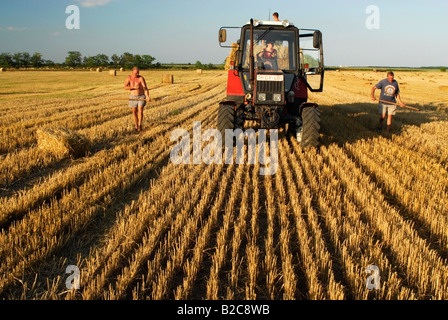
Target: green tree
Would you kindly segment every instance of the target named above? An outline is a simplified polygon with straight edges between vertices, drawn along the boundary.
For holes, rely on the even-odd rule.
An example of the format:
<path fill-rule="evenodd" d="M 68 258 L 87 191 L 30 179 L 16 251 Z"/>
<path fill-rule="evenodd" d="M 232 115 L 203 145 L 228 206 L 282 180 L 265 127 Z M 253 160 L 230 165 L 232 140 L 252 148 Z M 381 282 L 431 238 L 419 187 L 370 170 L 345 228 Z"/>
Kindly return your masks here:
<path fill-rule="evenodd" d="M 14 66 L 13 58 L 11 54 L 9 53 L 1 53 L 0 56 L 0 66 L 2 67 L 9 68 Z"/>
<path fill-rule="evenodd" d="M 22 65 L 22 53 L 18 52 L 16 53 L 14 53 L 12 57 L 13 66 L 16 68 L 20 68 Z"/>
<path fill-rule="evenodd" d="M 43 65 L 47 66 L 51 67 L 49 66 L 53 67 L 55 66 L 55 62 L 54 62 L 51 60 L 43 60 Z"/>
<path fill-rule="evenodd" d="M 97 66 L 96 65 L 94 57 L 88 56 L 90 57 L 84 57 L 83 60 L 83 65 L 88 68 L 92 68 Z"/>
<path fill-rule="evenodd" d="M 68 55 L 65 60 L 65 64 L 68 66 L 72 67 L 76 67 L 81 66 L 82 62 L 82 56 L 80 52 L 78 51 L 70 51 L 69 50 Z"/>
<path fill-rule="evenodd" d="M 114 66 L 118 66 L 120 63 L 120 58 L 117 54 L 113 54 L 111 57 L 111 59 L 110 59 L 112 63 Z"/>
<path fill-rule="evenodd" d="M 43 59 L 42 58 L 42 54 L 37 52 L 35 52 L 31 58 L 30 60 L 33 67 L 37 68 L 41 67 L 44 63 Z"/>
<path fill-rule="evenodd" d="M 27 52 L 22 52 L 22 54 L 21 63 L 23 67 L 28 68 L 31 64 L 31 55 Z"/>
<path fill-rule="evenodd" d="M 107 55 L 103 54 L 98 54 L 94 57 L 96 65 L 97 66 L 105 67 L 109 65 L 109 57 Z"/>
<path fill-rule="evenodd" d="M 131 69 L 134 65 L 134 55 L 128 52 L 124 52 L 120 57 L 120 65 L 121 65 L 127 69 Z"/>
<path fill-rule="evenodd" d="M 152 63 L 156 60 L 155 58 L 149 55 L 142 55 L 141 59 L 142 64 L 141 68 L 146 69 L 147 69 L 152 67 Z"/>
<path fill-rule="evenodd" d="M 198 69 L 202 69 L 204 67 L 202 63 L 199 61 L 198 60 L 195 64 L 195 67 Z"/>
<path fill-rule="evenodd" d="M 134 55 L 133 64 L 135 66 L 141 69 L 143 69 L 143 64 L 141 56 L 137 54 L 138 55 Z"/>

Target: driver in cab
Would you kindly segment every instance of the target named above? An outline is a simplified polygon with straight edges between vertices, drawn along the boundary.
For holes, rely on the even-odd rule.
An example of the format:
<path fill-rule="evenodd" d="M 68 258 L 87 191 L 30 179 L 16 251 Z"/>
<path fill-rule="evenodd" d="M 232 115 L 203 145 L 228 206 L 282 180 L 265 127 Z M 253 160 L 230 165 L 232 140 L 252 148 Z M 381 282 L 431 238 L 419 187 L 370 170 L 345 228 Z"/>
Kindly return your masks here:
<path fill-rule="evenodd" d="M 273 60 L 277 58 L 277 51 L 274 47 L 274 41 L 270 40 L 269 39 L 266 43 L 266 47 L 260 52 L 257 55 L 257 60 L 263 62 L 266 69 L 273 69 L 273 64 L 268 60 Z"/>

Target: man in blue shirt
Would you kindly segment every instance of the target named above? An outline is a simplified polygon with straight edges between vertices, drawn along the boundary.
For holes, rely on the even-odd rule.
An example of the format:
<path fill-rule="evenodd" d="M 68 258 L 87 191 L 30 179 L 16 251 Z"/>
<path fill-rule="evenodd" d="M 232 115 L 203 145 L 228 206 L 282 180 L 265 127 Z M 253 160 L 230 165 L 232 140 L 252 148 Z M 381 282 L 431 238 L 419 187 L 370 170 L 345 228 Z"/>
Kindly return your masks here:
<path fill-rule="evenodd" d="M 382 130 L 382 123 L 386 117 L 386 113 L 388 117 L 387 122 L 387 131 L 390 132 L 392 121 L 392 116 L 396 114 L 396 104 L 398 99 L 398 104 L 402 107 L 406 106 L 402 101 L 400 96 L 400 92 L 398 82 L 394 78 L 394 73 L 390 71 L 387 75 L 387 78 L 382 80 L 371 89 L 371 96 L 373 101 L 377 101 L 374 95 L 376 89 L 381 89 L 380 100 L 385 101 L 379 103 L 379 112 L 381 116 L 377 128 L 378 132 Z"/>

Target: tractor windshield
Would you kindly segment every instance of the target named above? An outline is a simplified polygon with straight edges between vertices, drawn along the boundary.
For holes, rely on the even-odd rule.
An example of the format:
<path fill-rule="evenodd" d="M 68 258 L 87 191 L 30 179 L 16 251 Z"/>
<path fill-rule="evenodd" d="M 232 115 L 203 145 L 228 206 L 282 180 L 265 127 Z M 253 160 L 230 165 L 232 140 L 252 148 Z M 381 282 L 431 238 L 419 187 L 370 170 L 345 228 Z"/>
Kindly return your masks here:
<path fill-rule="evenodd" d="M 254 50 L 255 68 L 259 69 L 291 71 L 296 70 L 297 62 L 294 54 L 296 45 L 295 40 L 296 38 L 294 30 L 288 30 L 284 29 L 280 30 L 271 27 L 269 28 L 258 29 L 254 30 Z M 245 69 L 249 69 L 250 44 L 250 30 L 246 30 L 244 38 L 243 49 L 242 67 Z"/>

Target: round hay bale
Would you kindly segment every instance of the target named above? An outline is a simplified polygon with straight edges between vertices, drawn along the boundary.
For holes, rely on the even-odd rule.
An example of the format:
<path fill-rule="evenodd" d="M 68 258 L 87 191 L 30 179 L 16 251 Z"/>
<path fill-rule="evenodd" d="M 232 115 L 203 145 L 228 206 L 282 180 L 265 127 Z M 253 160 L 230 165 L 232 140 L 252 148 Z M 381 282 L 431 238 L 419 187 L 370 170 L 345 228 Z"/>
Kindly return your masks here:
<path fill-rule="evenodd" d="M 96 72 L 102 72 L 102 68 L 98 68 L 97 67 Z"/>
<path fill-rule="evenodd" d="M 122 66 L 120 69 L 120 72 L 126 71 L 125 70 Z"/>
<path fill-rule="evenodd" d="M 174 82 L 174 78 L 173 74 L 165 74 L 163 75 L 162 76 L 162 84 L 173 84 Z"/>
<path fill-rule="evenodd" d="M 202 69 L 197 69 L 196 72 L 197 74 L 202 75 Z"/>
<path fill-rule="evenodd" d="M 117 74 L 116 70 L 109 70 L 109 75 L 112 76 L 116 76 Z"/>
<path fill-rule="evenodd" d="M 0 72 L 4 72 L 6 70 L 4 68 L 0 68 Z"/>
<path fill-rule="evenodd" d="M 63 158 L 71 157 L 72 158 L 78 158 L 86 155 L 90 149 L 90 141 L 84 136 L 65 128 L 45 128 L 36 130 L 38 146 L 43 151 L 49 152 L 58 157 Z"/>
<path fill-rule="evenodd" d="M 95 68 L 90 68 L 90 71 L 95 71 Z"/>

